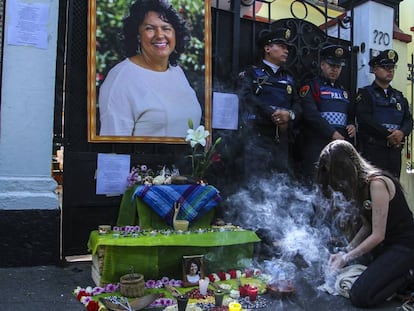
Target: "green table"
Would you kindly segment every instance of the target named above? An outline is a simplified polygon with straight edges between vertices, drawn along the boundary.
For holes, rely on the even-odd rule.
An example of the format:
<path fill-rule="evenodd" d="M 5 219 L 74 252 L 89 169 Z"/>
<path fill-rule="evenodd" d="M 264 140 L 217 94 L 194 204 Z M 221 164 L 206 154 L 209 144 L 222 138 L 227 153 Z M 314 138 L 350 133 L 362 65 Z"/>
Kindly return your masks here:
<path fill-rule="evenodd" d="M 204 268 L 206 274 L 233 269 L 240 269 L 246 267 L 246 260 L 252 260 L 254 243 L 261 241 L 253 231 L 243 230 L 228 230 L 221 232 L 217 231 L 200 233 L 196 232 L 166 235 L 159 233 L 154 237 L 148 234 L 137 237 L 113 237 L 112 233 L 105 235 L 99 235 L 97 231 L 92 231 L 89 238 L 88 247 L 92 255 L 96 255 L 100 247 L 104 247 L 104 258 L 100 280 L 100 284 L 117 283 L 122 275 L 129 273 L 131 268 L 137 273 L 144 274 L 145 280 L 152 279 L 158 279 L 164 276 L 171 278 L 182 279 L 182 255 L 204 255 Z"/>

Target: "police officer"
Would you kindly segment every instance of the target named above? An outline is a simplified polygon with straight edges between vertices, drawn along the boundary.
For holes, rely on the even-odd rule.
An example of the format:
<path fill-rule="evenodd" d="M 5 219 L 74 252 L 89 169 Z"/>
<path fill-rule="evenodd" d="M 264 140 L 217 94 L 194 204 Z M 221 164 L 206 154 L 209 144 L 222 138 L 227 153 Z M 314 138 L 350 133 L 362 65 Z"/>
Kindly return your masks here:
<path fill-rule="evenodd" d="M 261 54 L 261 61 L 257 66 L 253 66 L 240 74 L 240 95 L 243 140 L 245 141 L 244 156 L 244 162 L 249 176 L 265 176 L 277 172 L 293 174 L 291 159 L 289 152 L 289 146 L 292 141 L 294 125 L 300 117 L 301 113 L 300 105 L 293 77 L 283 66 L 288 60 L 291 33 L 289 29 L 279 28 L 272 31 L 265 30 L 260 33 L 256 42 Z"/>
<path fill-rule="evenodd" d="M 396 177 L 399 178 L 401 169 L 401 153 L 405 139 L 411 132 L 413 127 L 413 122 L 409 107 L 407 100 L 402 93 L 391 86 L 390 84 L 394 77 L 398 55 L 396 50 L 388 49 L 381 52 L 370 60 L 369 64 L 375 76 L 375 80 L 371 85 L 361 88 L 358 92 L 356 100 L 356 110 L 359 134 L 358 145 L 358 149 L 365 158 L 375 165 L 383 169 L 387 170 Z"/>
<path fill-rule="evenodd" d="M 299 93 L 303 111 L 303 122 L 301 134 L 302 141 L 301 146 L 303 170 L 303 175 L 307 178 L 312 181 L 315 176 L 316 169 L 315 165 L 318 160 L 321 151 L 330 141 L 340 139 L 345 139 L 351 142 L 355 136 L 356 132 L 355 123 L 355 113 L 354 106 L 350 101 L 348 92 L 338 81 L 342 68 L 346 63 L 346 59 L 349 55 L 349 50 L 342 46 L 338 45 L 329 45 L 321 49 L 320 56 L 320 75 L 301 87 Z"/>

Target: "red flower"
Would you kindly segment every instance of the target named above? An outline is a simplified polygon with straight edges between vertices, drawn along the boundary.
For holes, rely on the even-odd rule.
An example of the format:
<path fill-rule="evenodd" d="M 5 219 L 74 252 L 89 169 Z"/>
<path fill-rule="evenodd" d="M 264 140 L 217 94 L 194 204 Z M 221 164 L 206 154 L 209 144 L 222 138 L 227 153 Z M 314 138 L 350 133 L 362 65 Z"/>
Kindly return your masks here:
<path fill-rule="evenodd" d="M 253 271 L 250 269 L 246 268 L 245 271 L 246 277 L 253 277 Z"/>
<path fill-rule="evenodd" d="M 221 281 L 222 281 L 226 280 L 226 276 L 225 272 L 221 271 L 217 273 Z"/>
<path fill-rule="evenodd" d="M 250 285 L 248 284 L 246 284 L 242 286 L 239 286 L 239 290 L 240 294 L 241 297 L 245 297 L 248 296 L 248 290 L 250 287 Z"/>
<path fill-rule="evenodd" d="M 215 279 L 213 274 L 209 274 L 211 275 L 208 275 L 209 281 L 211 282 L 215 282 Z"/>
<path fill-rule="evenodd" d="M 214 153 L 211 159 L 211 160 L 213 163 L 218 162 L 222 161 L 221 160 L 221 154 L 217 153 Z"/>
<path fill-rule="evenodd" d="M 82 290 L 77 294 L 77 298 L 79 302 L 83 296 L 91 296 L 91 294 L 86 292 L 85 290 Z"/>
<path fill-rule="evenodd" d="M 232 269 L 234 270 L 229 270 L 228 272 L 230 275 L 232 279 L 236 279 L 237 278 L 237 274 L 236 270 Z"/>
<path fill-rule="evenodd" d="M 86 309 L 89 311 L 98 311 L 99 309 L 99 303 L 95 301 L 91 300 L 93 301 L 91 301 L 87 304 Z"/>

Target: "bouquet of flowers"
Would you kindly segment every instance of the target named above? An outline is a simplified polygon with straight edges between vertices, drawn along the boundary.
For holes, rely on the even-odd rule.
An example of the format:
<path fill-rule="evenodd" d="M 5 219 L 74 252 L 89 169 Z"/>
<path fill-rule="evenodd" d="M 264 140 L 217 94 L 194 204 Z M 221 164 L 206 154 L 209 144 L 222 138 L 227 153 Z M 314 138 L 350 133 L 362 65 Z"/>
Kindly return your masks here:
<path fill-rule="evenodd" d="M 142 164 L 144 165 L 139 165 L 132 167 L 131 171 L 127 179 L 128 183 L 128 187 L 130 187 L 136 184 L 141 184 L 152 183 L 153 177 L 155 176 L 155 172 L 146 165 Z"/>

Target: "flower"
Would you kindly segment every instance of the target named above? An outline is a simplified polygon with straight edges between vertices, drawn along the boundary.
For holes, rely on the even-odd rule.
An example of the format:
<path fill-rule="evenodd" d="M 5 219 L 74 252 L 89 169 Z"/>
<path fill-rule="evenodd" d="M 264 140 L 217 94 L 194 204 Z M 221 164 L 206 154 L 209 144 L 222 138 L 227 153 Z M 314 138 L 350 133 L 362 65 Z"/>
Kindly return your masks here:
<path fill-rule="evenodd" d="M 128 188 L 136 184 L 143 184 L 150 180 L 152 181 L 152 179 L 155 175 L 154 171 L 148 168 L 147 165 L 138 165 L 135 167 L 134 165 L 131 169 L 131 171 L 127 179 L 128 184 Z"/>
<path fill-rule="evenodd" d="M 99 307 L 100 309 L 99 302 L 91 300 L 93 301 L 89 301 L 86 306 L 87 311 L 99 311 Z"/>
<path fill-rule="evenodd" d="M 191 147 L 193 148 L 198 144 L 199 144 L 204 147 L 206 144 L 206 138 L 210 135 L 209 131 L 205 130 L 204 126 L 200 125 L 196 130 L 190 127 L 187 131 L 187 135 L 185 140 L 190 143 Z"/>
<path fill-rule="evenodd" d="M 165 165 L 159 170 L 153 170 L 144 164 L 145 165 L 141 165 L 133 166 L 127 179 L 127 187 L 129 188 L 137 184 L 140 185 L 153 185 L 167 184 L 171 183 L 171 176 L 179 176 L 180 174 L 178 169 L 173 164 L 170 168 Z"/>
<path fill-rule="evenodd" d="M 108 284 L 104 287 L 96 286 L 98 287 L 93 287 L 89 286 L 85 288 L 78 286 L 73 290 L 73 293 L 80 302 L 85 306 L 87 311 L 97 311 L 102 310 L 99 308 L 103 308 L 103 305 L 96 300 L 94 300 L 93 296 L 98 296 L 102 294 L 114 293 L 119 291 L 120 287 L 120 283 L 116 284 Z M 149 289 L 152 288 L 161 288 L 165 285 L 170 285 L 176 287 L 182 287 L 182 280 L 169 279 L 169 278 L 165 276 L 158 280 L 150 280 L 146 282 L 145 287 Z M 162 307 L 169 306 L 175 304 L 174 299 L 166 298 L 161 294 L 161 297 L 153 301 L 150 306 L 153 307 Z M 108 299 L 112 299 L 114 301 L 122 301 L 128 298 L 119 296 L 107 296 Z"/>
<path fill-rule="evenodd" d="M 222 137 L 218 137 L 215 141 L 213 145 L 207 145 L 207 139 L 210 135 L 209 131 L 204 129 L 206 128 L 202 124 L 194 131 L 192 119 L 188 120 L 189 127 L 185 141 L 190 144 L 192 150 L 192 154 L 187 157 L 191 157 L 192 169 L 192 176 L 201 179 L 203 179 L 207 171 L 211 164 L 217 162 L 221 161 L 221 157 L 216 151 L 216 146 L 222 141 Z M 204 147 L 200 153 L 199 146 Z"/>

